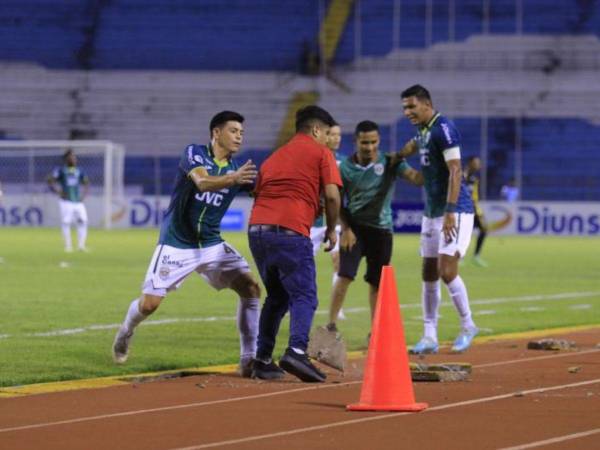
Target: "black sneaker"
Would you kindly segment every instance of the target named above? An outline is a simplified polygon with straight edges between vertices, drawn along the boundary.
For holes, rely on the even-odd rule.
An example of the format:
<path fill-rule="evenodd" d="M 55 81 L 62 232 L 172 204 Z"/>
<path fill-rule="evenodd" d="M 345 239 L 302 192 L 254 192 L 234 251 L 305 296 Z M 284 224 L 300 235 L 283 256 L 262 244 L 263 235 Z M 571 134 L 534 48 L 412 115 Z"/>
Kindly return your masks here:
<path fill-rule="evenodd" d="M 284 375 L 284 371 L 279 367 L 272 361 L 266 363 L 260 360 L 255 359 L 252 366 L 251 378 L 255 379 L 270 380 L 281 379 Z"/>
<path fill-rule="evenodd" d="M 339 331 L 336 324 L 337 323 L 331 322 L 326 325 L 326 329 L 331 332 L 337 332 Z"/>
<path fill-rule="evenodd" d="M 327 376 L 313 365 L 306 354 L 300 354 L 288 347 L 284 355 L 279 362 L 279 366 L 286 371 L 294 375 L 304 382 L 324 382 Z"/>

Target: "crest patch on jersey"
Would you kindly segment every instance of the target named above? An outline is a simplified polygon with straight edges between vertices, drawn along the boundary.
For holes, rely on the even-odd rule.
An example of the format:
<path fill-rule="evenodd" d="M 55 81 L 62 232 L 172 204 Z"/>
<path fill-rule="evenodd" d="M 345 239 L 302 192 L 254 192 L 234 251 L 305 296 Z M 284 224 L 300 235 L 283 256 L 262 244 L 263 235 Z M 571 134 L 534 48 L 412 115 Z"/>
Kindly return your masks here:
<path fill-rule="evenodd" d="M 384 165 L 380 163 L 378 163 L 374 165 L 374 173 L 378 176 L 379 176 L 383 175 L 384 171 Z"/>

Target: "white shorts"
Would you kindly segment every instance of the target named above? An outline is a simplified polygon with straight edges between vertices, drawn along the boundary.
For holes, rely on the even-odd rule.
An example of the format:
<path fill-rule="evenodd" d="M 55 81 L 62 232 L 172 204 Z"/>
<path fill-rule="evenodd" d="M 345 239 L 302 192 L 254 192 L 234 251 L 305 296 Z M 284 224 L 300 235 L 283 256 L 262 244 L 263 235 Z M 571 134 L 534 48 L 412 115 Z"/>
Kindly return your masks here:
<path fill-rule="evenodd" d="M 61 219 L 62 223 L 67 224 L 72 224 L 76 222 L 83 223 L 87 223 L 88 219 L 87 212 L 85 206 L 82 202 L 74 202 L 61 199 L 60 198 L 59 203 Z"/>
<path fill-rule="evenodd" d="M 423 216 L 421 228 L 421 256 L 427 258 L 437 258 L 439 254 L 444 254 L 453 256 L 458 252 L 461 258 L 466 255 L 470 242 L 473 228 L 474 218 L 474 214 L 460 213 L 456 214 L 456 225 L 458 229 L 458 236 L 450 242 L 446 242 L 442 231 L 443 223 L 443 217 L 430 218 Z"/>
<path fill-rule="evenodd" d="M 326 229 L 326 225 L 322 227 L 311 227 L 310 233 L 310 237 L 312 242 L 313 248 L 313 254 L 316 255 L 320 249 L 324 241 Z M 339 244 L 341 229 L 341 225 L 337 225 L 335 229 L 337 234 L 337 241 L 335 246 L 331 252 L 339 252 Z"/>
<path fill-rule="evenodd" d="M 232 281 L 241 274 L 250 272 L 249 266 L 245 258 L 241 255 L 230 245 L 225 242 L 205 248 L 191 249 L 181 249 L 166 245 L 157 245 L 147 271 L 142 288 L 142 293 L 157 296 L 164 297 L 168 291 L 176 290 L 188 275 L 195 271 L 213 287 L 218 290 L 229 287 Z"/>

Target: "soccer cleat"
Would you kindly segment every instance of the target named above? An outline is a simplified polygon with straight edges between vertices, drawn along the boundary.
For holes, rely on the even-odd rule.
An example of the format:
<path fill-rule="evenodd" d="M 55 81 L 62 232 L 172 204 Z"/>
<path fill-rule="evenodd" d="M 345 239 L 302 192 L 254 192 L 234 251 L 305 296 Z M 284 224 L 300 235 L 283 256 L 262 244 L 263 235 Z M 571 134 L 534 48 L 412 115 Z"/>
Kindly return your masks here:
<path fill-rule="evenodd" d="M 326 329 L 331 332 L 337 332 L 339 331 L 336 324 L 337 323 L 331 322 L 330 323 L 326 325 Z"/>
<path fill-rule="evenodd" d="M 274 380 L 282 378 L 285 372 L 272 361 L 267 363 L 258 359 L 254 359 L 252 365 L 251 378 L 255 379 L 268 380 Z"/>
<path fill-rule="evenodd" d="M 326 378 L 326 375 L 314 366 L 310 361 L 306 353 L 300 354 L 289 348 L 288 348 L 279 362 L 279 366 L 287 372 L 295 376 L 304 382 L 324 382 Z"/>
<path fill-rule="evenodd" d="M 463 329 L 459 334 L 455 340 L 452 347 L 451 351 L 455 353 L 461 353 L 467 350 L 471 346 L 473 338 L 479 333 L 479 329 L 475 327 L 473 328 Z"/>
<path fill-rule="evenodd" d="M 113 354 L 113 359 L 116 364 L 122 364 L 126 362 L 128 358 L 129 345 L 134 332 L 128 332 L 122 327 L 120 327 L 115 337 L 112 350 Z"/>
<path fill-rule="evenodd" d="M 240 360 L 238 370 L 241 377 L 246 378 L 251 378 L 252 376 L 254 358 L 252 357 L 241 357 Z"/>
<path fill-rule="evenodd" d="M 438 343 L 431 338 L 426 336 L 424 336 L 421 340 L 410 349 L 410 354 L 434 354 L 438 352 L 439 347 Z"/>

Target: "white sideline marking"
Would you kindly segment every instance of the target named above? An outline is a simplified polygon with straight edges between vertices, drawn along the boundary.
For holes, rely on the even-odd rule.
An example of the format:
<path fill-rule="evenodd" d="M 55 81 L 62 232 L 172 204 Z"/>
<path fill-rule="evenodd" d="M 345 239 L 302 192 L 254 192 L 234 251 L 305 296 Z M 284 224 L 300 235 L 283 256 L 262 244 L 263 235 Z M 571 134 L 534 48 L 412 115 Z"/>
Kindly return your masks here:
<path fill-rule="evenodd" d="M 525 312 L 534 312 L 543 311 L 547 308 L 534 306 L 532 307 L 523 307 L 519 308 L 520 311 Z"/>
<path fill-rule="evenodd" d="M 498 304 L 516 302 L 529 302 L 555 300 L 570 300 L 576 298 L 594 297 L 600 296 L 600 292 L 589 292 L 578 292 L 543 295 L 539 295 L 515 297 L 504 297 L 471 301 L 470 305 L 481 305 Z M 45 337 L 64 336 L 78 334 L 90 331 L 116 329 L 120 328 L 121 323 L 116 324 L 97 324 L 69 329 L 61 329 L 42 332 L 28 333 L 21 335 L 25 337 Z M 211 317 L 171 318 L 154 320 L 149 319 L 143 322 L 140 326 L 147 326 L 180 323 L 210 322 L 219 321 L 235 321 L 237 317 L 231 316 L 213 316 Z M 355 308 L 344 308 L 344 313 L 361 313 L 370 310 L 364 307 L 357 307 Z M 409 303 L 400 305 L 402 309 L 417 308 L 421 308 L 421 303 Z M 6 334 L 0 335 L 0 339 L 14 337 L 15 335 Z M 322 315 L 326 315 L 329 311 L 319 310 L 315 314 Z M 449 302 L 445 302 L 440 305 L 446 307 L 454 306 Z"/>
<path fill-rule="evenodd" d="M 580 310 L 591 309 L 593 305 L 589 304 L 577 304 L 579 305 L 575 305 L 569 306 L 569 309 L 576 310 Z"/>
<path fill-rule="evenodd" d="M 523 450 L 551 444 L 557 443 L 588 436 L 595 434 L 600 433 L 600 427 L 595 429 L 586 431 L 562 436 L 541 441 L 531 442 L 531 443 L 519 445 L 511 447 L 506 447 L 498 450 Z"/>
<path fill-rule="evenodd" d="M 306 391 L 339 387 L 348 386 L 362 383 L 362 380 L 342 383 L 321 385 L 254 395 L 242 397 L 236 397 L 228 399 L 203 402 L 196 402 L 187 404 L 138 410 L 84 417 L 51 422 L 27 425 L 5 428 L 0 428 L 0 433 L 26 430 L 91 421 L 142 414 L 182 409 L 241 401 L 275 396 Z M 590 350 L 568 353 L 547 355 L 542 357 L 527 358 L 477 365 L 472 368 L 478 368 L 520 363 L 540 360 L 600 352 L 600 349 L 590 349 Z M 511 397 L 514 393 L 506 394 Z M 443 405 L 435 408 L 442 409 Z"/>
<path fill-rule="evenodd" d="M 195 450 L 249 442 L 276 437 L 287 436 L 307 432 L 311 432 L 331 428 L 393 418 L 400 416 L 414 414 L 409 412 L 402 413 L 390 413 L 373 417 L 366 417 L 350 420 L 326 424 L 267 434 L 243 438 L 193 446 L 175 448 L 170 450 Z M 515 393 L 504 394 L 490 397 L 486 397 L 443 405 L 432 407 L 424 410 L 423 413 L 438 411 L 463 406 L 467 406 L 482 403 L 505 399 L 513 397 Z M 598 383 L 600 383 L 600 378 L 581 382 L 534 389 L 519 392 L 525 395 L 582 386 Z"/>
<path fill-rule="evenodd" d="M 480 310 L 478 311 L 473 312 L 473 315 L 478 315 L 476 316 L 483 315 L 495 315 L 497 311 L 493 310 Z"/>

